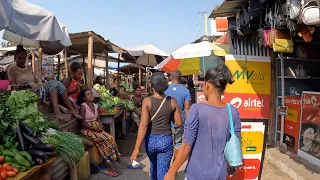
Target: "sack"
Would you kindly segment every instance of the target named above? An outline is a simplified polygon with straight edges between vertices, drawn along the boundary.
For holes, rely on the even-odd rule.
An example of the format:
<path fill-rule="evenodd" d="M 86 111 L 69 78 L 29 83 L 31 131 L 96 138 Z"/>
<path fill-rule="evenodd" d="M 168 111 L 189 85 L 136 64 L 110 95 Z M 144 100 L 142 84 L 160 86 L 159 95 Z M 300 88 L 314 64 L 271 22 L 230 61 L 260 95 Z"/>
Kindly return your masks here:
<path fill-rule="evenodd" d="M 230 166 L 234 167 L 239 166 L 243 164 L 243 160 L 242 149 L 241 143 L 238 137 L 235 135 L 234 126 L 231 108 L 231 106 L 229 103 L 227 104 L 229 116 L 230 130 L 230 134 L 231 134 L 230 138 L 227 142 L 224 151 L 224 153 L 226 160 Z"/>
<path fill-rule="evenodd" d="M 289 12 L 290 19 L 296 20 L 298 19 L 301 8 L 301 0 L 286 0 L 290 2 L 287 2 L 287 8 Z"/>
<path fill-rule="evenodd" d="M 294 45 L 293 41 L 289 39 L 273 39 L 273 51 L 275 52 L 292 53 L 293 53 L 294 48 L 293 44 Z"/>
<path fill-rule="evenodd" d="M 316 0 L 311 0 L 304 5 L 302 9 L 302 17 L 301 17 L 304 24 L 309 25 L 316 25 L 320 24 L 320 3 Z"/>
<path fill-rule="evenodd" d="M 305 77 L 306 75 L 306 70 L 302 67 L 304 66 L 300 65 L 296 67 L 298 68 L 295 69 L 295 73 L 297 77 Z"/>
<path fill-rule="evenodd" d="M 273 39 L 290 39 L 290 38 L 289 34 L 286 31 L 282 30 L 272 29 L 271 30 L 268 37 L 268 41 L 269 47 L 272 47 L 273 45 Z"/>

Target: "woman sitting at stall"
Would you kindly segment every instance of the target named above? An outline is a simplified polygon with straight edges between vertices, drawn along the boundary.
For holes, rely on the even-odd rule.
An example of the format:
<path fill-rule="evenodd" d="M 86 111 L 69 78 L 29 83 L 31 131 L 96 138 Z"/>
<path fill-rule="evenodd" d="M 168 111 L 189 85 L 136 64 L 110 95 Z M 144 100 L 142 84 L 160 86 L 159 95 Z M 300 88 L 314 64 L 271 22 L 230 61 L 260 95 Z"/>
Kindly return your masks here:
<path fill-rule="evenodd" d="M 81 133 L 91 140 L 95 142 L 98 149 L 101 155 L 104 159 L 106 163 L 110 166 L 109 170 L 104 172 L 105 174 L 114 177 L 118 177 L 121 173 L 116 170 L 113 164 L 113 162 L 117 160 L 121 155 L 119 151 L 116 143 L 113 137 L 109 134 L 103 130 L 103 126 L 100 120 L 98 113 L 98 105 L 93 103 L 94 99 L 93 92 L 89 89 L 85 89 L 80 92 L 77 102 L 81 105 L 80 109 L 80 113 L 82 117 L 82 128 Z"/>
<path fill-rule="evenodd" d="M 75 109 L 79 109 L 79 107 L 77 105 L 77 98 L 81 90 L 81 88 L 83 85 L 84 84 L 82 79 L 83 73 L 83 69 L 80 63 L 76 62 L 75 62 L 70 65 L 71 75 L 71 77 L 67 77 L 64 81 L 63 83 L 65 87 L 66 89 L 67 87 L 67 93 L 74 106 Z"/>
<path fill-rule="evenodd" d="M 140 124 L 141 110 L 143 98 L 141 94 L 141 90 L 139 86 L 137 89 L 136 87 L 136 90 L 135 94 L 132 99 L 134 103 L 135 107 L 133 112 L 132 113 L 132 118 L 135 122 L 138 128 Z"/>
<path fill-rule="evenodd" d="M 44 83 L 38 78 L 34 75 L 31 66 L 26 65 L 27 57 L 27 51 L 20 45 L 18 45 L 14 55 L 14 57 L 16 64 L 11 66 L 8 70 L 8 78 L 10 81 L 11 88 L 14 90 L 20 90 L 27 89 L 31 90 L 37 94 L 39 98 L 42 102 L 45 102 L 49 94 L 53 108 L 53 117 L 58 119 L 64 121 L 68 120 L 67 116 L 61 113 L 58 102 L 58 95 L 61 95 L 62 98 L 69 111 L 69 113 L 73 115 L 78 118 L 81 118 L 80 114 L 78 114 L 72 105 L 67 94 L 66 89 L 60 81 L 52 80 L 47 81 Z"/>

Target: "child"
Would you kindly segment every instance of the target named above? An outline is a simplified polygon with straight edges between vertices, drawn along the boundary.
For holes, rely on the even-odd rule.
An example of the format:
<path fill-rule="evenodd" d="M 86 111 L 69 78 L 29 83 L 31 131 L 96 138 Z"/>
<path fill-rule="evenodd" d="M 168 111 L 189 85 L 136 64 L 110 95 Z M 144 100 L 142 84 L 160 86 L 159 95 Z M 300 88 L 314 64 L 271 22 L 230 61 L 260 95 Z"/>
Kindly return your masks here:
<path fill-rule="evenodd" d="M 81 105 L 80 109 L 80 113 L 82 117 L 82 128 L 81 133 L 91 140 L 95 142 L 98 149 L 101 155 L 105 159 L 106 164 L 110 166 L 110 169 L 104 172 L 107 176 L 108 175 L 112 177 L 118 177 L 121 173 L 116 170 L 113 164 L 113 162 L 119 158 L 120 154 L 116 143 L 114 139 L 111 135 L 107 133 L 103 130 L 103 126 L 100 120 L 98 113 L 98 105 L 93 103 L 94 99 L 93 92 L 89 89 L 85 89 L 80 92 L 77 102 Z"/>
<path fill-rule="evenodd" d="M 77 98 L 81 90 L 81 88 L 83 85 L 82 77 L 83 75 L 83 69 L 80 63 L 76 62 L 75 62 L 70 65 L 71 74 L 72 72 L 71 77 L 66 78 L 63 83 L 64 85 L 67 89 L 67 93 L 69 97 L 69 99 L 73 102 L 74 108 L 79 109 L 79 108 L 77 105 Z"/>

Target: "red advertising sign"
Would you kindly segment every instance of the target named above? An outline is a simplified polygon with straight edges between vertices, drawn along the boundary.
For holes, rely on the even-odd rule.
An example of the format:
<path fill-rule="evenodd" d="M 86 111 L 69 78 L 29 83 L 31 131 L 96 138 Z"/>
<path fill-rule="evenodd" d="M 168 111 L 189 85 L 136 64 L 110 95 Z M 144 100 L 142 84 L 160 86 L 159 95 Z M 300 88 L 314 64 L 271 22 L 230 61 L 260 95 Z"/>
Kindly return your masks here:
<path fill-rule="evenodd" d="M 264 94 L 259 95 L 253 94 L 230 93 L 225 93 L 223 98 L 223 102 L 224 101 L 233 105 L 239 110 L 241 119 L 242 118 L 256 118 L 260 119 L 265 118 L 269 118 L 270 112 L 270 95 Z M 196 95 L 197 95 L 197 103 L 201 103 L 206 102 L 203 92 L 199 91 L 198 91 Z"/>
<path fill-rule="evenodd" d="M 260 169 L 260 165 L 261 163 L 259 159 L 244 159 L 243 161 L 243 165 L 239 167 L 239 169 L 236 174 L 236 175 L 231 178 L 227 178 L 231 180 L 236 180 L 253 179 L 257 179 L 259 177 Z"/>
<path fill-rule="evenodd" d="M 285 99 L 285 106 L 288 107 L 288 111 L 286 117 L 285 115 L 284 130 L 284 138 L 283 142 L 285 142 L 289 148 L 291 148 L 296 154 L 298 149 L 298 145 L 300 126 L 301 106 L 301 97 L 294 97 L 286 96 Z"/>
<path fill-rule="evenodd" d="M 298 151 L 298 155 L 301 156 L 309 161 L 314 164 L 320 166 L 320 110 L 320 93 L 314 92 L 303 92 L 302 97 L 302 114 L 300 136 L 300 142 Z"/>

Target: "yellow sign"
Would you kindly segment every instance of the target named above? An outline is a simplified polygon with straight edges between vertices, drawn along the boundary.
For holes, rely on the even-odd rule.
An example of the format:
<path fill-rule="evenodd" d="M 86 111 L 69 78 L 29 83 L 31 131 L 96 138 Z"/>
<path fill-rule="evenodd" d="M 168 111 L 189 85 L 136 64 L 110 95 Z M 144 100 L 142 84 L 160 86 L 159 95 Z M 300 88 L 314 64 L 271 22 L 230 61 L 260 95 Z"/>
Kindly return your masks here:
<path fill-rule="evenodd" d="M 247 56 L 247 61 L 245 56 L 230 55 L 226 55 L 225 62 L 233 74 L 233 78 L 235 82 L 231 85 L 227 86 L 225 93 L 233 93 L 256 94 L 263 94 L 270 95 L 271 91 L 271 62 L 269 57 Z"/>
<path fill-rule="evenodd" d="M 242 151 L 243 154 L 259 154 L 261 153 L 263 149 L 264 139 L 264 135 L 262 132 L 246 131 L 242 131 L 241 135 Z"/>
<path fill-rule="evenodd" d="M 285 119 L 286 120 L 296 123 L 299 118 L 298 119 L 298 114 L 297 110 L 289 108 L 288 107 L 288 111 L 286 116 Z"/>

